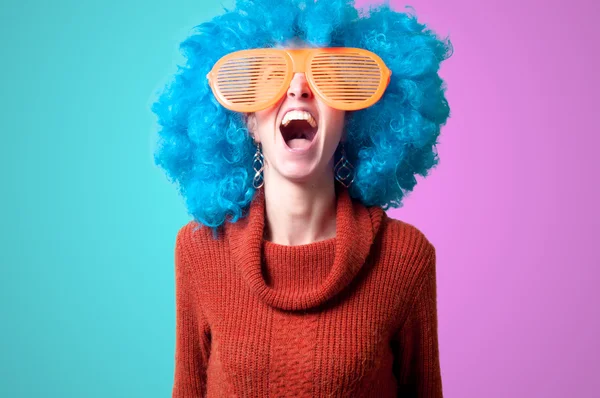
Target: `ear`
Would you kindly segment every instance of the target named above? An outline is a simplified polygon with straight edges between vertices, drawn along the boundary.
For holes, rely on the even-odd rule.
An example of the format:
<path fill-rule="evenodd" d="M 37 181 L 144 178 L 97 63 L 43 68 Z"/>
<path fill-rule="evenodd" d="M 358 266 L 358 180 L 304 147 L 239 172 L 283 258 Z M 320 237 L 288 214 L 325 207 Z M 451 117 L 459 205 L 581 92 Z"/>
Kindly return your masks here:
<path fill-rule="evenodd" d="M 344 125 L 344 128 L 342 132 L 342 134 L 340 138 L 340 142 L 343 144 L 344 143 L 346 143 L 347 139 L 347 131 Z"/>
<path fill-rule="evenodd" d="M 260 143 L 260 137 L 258 137 L 257 130 L 257 123 L 256 118 L 254 113 L 249 113 L 244 115 L 245 120 L 247 128 L 250 134 L 253 138 L 256 143 Z"/>

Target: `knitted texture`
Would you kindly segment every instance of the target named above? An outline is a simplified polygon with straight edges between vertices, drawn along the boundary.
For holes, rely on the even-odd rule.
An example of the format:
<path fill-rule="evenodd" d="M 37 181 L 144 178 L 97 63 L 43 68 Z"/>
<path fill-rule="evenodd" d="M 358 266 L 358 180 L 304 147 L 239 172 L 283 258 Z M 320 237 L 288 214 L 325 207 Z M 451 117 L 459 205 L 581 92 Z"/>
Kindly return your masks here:
<path fill-rule="evenodd" d="M 342 189 L 337 196 L 336 219 L 336 237 L 300 246 L 285 246 L 264 240 L 265 202 L 263 191 L 258 191 L 249 208 L 248 216 L 235 223 L 225 224 L 217 239 L 213 238 L 211 229 L 192 221 L 178 231 L 175 247 L 176 302 L 176 337 L 173 397 L 378 397 L 443 397 L 438 345 L 436 289 L 436 259 L 434 247 L 417 228 L 405 222 L 389 218 L 379 206 L 365 207 Z"/>

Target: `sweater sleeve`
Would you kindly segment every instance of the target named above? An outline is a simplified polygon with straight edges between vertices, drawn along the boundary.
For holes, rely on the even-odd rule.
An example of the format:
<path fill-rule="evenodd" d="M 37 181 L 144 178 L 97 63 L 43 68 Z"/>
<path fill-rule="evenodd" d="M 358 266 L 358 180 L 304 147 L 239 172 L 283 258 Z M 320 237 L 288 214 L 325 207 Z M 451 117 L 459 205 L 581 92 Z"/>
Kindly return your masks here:
<path fill-rule="evenodd" d="M 182 230 L 177 237 L 175 251 L 175 281 L 176 303 L 176 330 L 174 384 L 172 390 L 172 398 L 206 397 L 206 369 L 210 352 L 210 331 L 209 326 L 198 303 L 194 289 L 196 285 L 190 277 L 188 260 L 182 244 Z"/>
<path fill-rule="evenodd" d="M 438 342 L 437 299 L 436 284 L 435 250 L 432 245 L 432 250 L 427 261 L 427 268 L 406 320 L 394 338 L 392 344 L 394 355 L 394 372 L 398 382 L 398 397 L 425 398 L 443 398 Z"/>

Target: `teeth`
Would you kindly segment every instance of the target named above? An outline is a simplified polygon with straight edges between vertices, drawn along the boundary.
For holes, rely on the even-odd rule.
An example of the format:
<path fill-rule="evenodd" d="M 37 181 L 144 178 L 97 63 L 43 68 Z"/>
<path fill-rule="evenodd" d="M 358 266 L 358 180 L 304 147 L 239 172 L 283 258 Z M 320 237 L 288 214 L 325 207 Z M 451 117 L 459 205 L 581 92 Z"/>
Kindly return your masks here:
<path fill-rule="evenodd" d="M 284 127 L 288 125 L 292 120 L 306 120 L 311 126 L 313 128 L 317 127 L 316 121 L 312 115 L 308 111 L 293 110 L 286 113 L 283 118 L 281 123 Z"/>

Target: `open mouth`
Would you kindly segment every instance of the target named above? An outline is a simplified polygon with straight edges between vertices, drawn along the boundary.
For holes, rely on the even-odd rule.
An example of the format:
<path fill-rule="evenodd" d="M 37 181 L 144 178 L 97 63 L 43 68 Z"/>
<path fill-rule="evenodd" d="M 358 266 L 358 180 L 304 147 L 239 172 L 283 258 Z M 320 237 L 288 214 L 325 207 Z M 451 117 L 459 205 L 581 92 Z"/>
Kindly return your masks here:
<path fill-rule="evenodd" d="M 304 149 L 309 147 L 317 134 L 318 128 L 316 121 L 312 115 L 305 111 L 300 111 L 294 110 L 287 113 L 282 120 L 280 127 L 281 134 L 287 146 L 292 149 Z"/>

